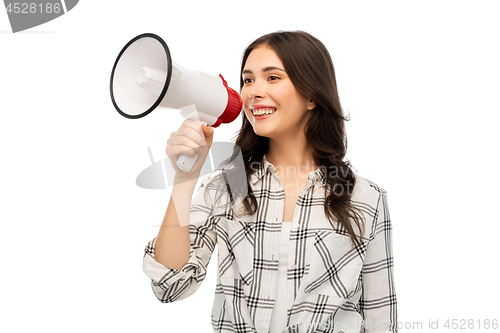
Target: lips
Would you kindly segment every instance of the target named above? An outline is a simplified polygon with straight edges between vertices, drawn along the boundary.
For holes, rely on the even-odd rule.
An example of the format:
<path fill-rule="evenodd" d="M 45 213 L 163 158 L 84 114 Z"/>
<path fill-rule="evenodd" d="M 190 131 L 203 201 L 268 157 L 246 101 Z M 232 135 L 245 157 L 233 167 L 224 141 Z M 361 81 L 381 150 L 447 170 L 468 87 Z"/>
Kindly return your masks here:
<path fill-rule="evenodd" d="M 273 114 L 277 109 L 273 107 L 264 105 L 256 105 L 251 107 L 252 114 L 255 116 L 261 116 Z"/>

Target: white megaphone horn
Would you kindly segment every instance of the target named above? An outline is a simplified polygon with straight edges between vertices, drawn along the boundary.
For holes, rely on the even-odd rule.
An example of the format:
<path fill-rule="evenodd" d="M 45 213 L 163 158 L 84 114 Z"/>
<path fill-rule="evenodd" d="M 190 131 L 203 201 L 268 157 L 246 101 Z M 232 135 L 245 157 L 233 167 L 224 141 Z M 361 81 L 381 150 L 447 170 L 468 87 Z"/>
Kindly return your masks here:
<path fill-rule="evenodd" d="M 147 33 L 138 36 L 129 41 L 121 51 L 118 56 L 113 67 L 110 84 L 110 91 L 113 104 L 118 112 L 125 117 L 133 119 L 143 117 L 158 107 L 166 107 L 181 110 L 181 114 L 184 118 L 193 120 L 200 124 L 216 127 L 223 123 L 229 123 L 236 119 L 242 110 L 242 100 L 238 93 L 229 87 L 221 75 L 215 76 L 198 71 L 190 71 L 183 68 L 172 60 L 168 47 L 164 40 L 155 34 Z M 177 164 L 182 171 L 189 172 L 197 158 L 180 155 Z"/>

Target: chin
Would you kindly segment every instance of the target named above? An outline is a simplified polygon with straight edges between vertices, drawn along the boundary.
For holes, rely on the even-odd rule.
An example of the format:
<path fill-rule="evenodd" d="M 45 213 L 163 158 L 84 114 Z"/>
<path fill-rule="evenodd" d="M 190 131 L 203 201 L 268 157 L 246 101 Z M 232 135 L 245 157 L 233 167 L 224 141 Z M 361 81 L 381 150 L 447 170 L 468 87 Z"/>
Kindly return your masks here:
<path fill-rule="evenodd" d="M 263 128 L 263 126 L 258 125 L 253 127 L 255 133 L 260 136 L 263 137 L 271 138 L 273 137 L 273 133 L 275 133 L 274 129 L 268 128 Z"/>

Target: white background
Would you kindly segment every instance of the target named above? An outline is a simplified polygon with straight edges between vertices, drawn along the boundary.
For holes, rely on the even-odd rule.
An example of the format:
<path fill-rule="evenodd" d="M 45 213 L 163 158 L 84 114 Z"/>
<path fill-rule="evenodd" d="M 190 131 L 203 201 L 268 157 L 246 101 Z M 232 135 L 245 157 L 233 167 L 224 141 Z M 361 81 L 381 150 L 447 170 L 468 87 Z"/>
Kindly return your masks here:
<path fill-rule="evenodd" d="M 144 32 L 154 32 L 165 39 L 175 60 L 186 68 L 214 74 L 222 73 L 231 87 L 238 88 L 240 60 L 245 47 L 260 35 L 277 30 L 304 30 L 321 39 L 333 57 L 342 106 L 352 116 L 348 126 L 348 156 L 358 173 L 388 190 L 393 229 L 396 284 L 400 325 L 414 326 L 413 332 L 428 332 L 429 321 L 437 323 L 442 331 L 446 319 L 475 319 L 473 332 L 478 330 L 478 320 L 500 319 L 497 300 L 500 296 L 497 277 L 499 220 L 498 215 L 498 169 L 500 66 L 498 1 L 366 1 L 362 2 L 290 1 L 81 1 L 74 9 L 58 19 L 18 34 L 11 34 L 6 12 L 0 10 L 0 90 L 1 200 L 0 219 L 2 332 L 211 332 L 210 313 L 215 285 L 216 260 L 213 256 L 207 277 L 199 291 L 188 299 L 172 304 L 161 304 L 157 300 L 141 267 L 144 245 L 155 236 L 168 203 L 169 191 L 137 188 L 134 178 L 151 163 L 146 147 L 152 147 L 157 160 L 164 157 L 165 142 L 183 120 L 177 112 L 158 110 L 139 120 L 124 119 L 115 110 L 109 97 L 109 77 L 117 54 L 130 39 Z M 213 141 L 227 141 L 234 137 L 242 121 L 218 127 Z"/>

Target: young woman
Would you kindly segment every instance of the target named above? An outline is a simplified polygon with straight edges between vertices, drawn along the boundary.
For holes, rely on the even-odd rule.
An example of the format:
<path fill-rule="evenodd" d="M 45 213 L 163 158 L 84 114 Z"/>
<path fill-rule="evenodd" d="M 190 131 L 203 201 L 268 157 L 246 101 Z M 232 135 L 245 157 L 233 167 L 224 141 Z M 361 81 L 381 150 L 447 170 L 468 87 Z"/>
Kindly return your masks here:
<path fill-rule="evenodd" d="M 177 172 L 170 202 L 158 235 L 146 247 L 143 269 L 151 279 L 154 292 L 161 302 L 173 302 L 187 297 L 197 290 L 204 278 L 214 247 L 218 243 L 218 270 L 217 285 L 212 312 L 212 325 L 215 332 L 397 332 L 397 313 L 393 274 L 391 227 L 385 190 L 367 179 L 353 173 L 348 161 L 344 160 L 347 144 L 343 115 L 337 91 L 334 69 L 329 53 L 321 42 L 304 31 L 270 33 L 256 40 L 244 52 L 241 70 L 241 94 L 244 104 L 243 125 L 236 138 L 234 155 L 223 164 L 218 172 L 204 178 L 198 194 L 191 200 L 195 184 L 212 143 L 213 129 L 186 120 L 178 131 L 171 135 L 166 150 Z M 180 153 L 193 156 L 198 153 L 198 160 L 189 174 L 178 170 L 175 163 Z"/>

